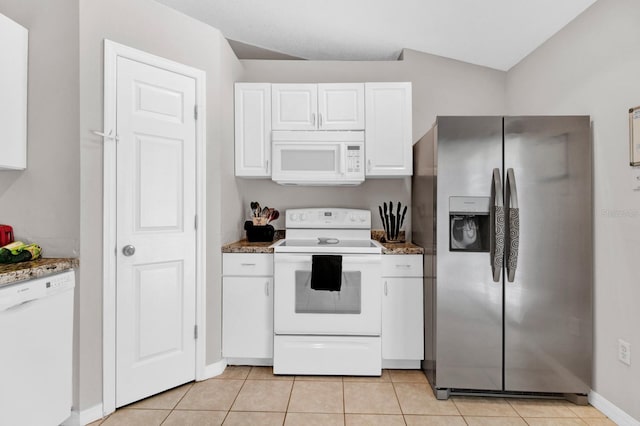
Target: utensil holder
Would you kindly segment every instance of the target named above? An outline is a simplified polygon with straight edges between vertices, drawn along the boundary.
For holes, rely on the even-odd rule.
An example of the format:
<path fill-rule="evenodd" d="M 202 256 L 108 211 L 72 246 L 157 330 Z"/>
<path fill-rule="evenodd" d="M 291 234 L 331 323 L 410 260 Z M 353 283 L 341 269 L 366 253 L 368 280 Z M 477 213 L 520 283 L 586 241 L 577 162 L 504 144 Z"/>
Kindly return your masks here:
<path fill-rule="evenodd" d="M 266 225 L 254 226 L 253 221 L 245 221 L 244 228 L 246 232 L 247 240 L 250 242 L 272 242 L 275 234 L 275 229 L 270 225 Z"/>

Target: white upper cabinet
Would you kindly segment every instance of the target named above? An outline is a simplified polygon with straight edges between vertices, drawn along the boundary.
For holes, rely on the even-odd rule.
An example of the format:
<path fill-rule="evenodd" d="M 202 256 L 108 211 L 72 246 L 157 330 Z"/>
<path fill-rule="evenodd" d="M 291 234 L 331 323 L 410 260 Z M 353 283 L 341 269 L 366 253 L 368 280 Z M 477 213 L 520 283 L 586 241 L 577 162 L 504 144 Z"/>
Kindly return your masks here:
<path fill-rule="evenodd" d="M 271 84 L 267 83 L 235 83 L 235 175 L 245 177 L 271 177 Z"/>
<path fill-rule="evenodd" d="M 272 84 L 272 126 L 273 130 L 313 130 L 317 129 L 317 84 Z"/>
<path fill-rule="evenodd" d="M 366 168 L 366 177 L 390 177 L 411 176 L 413 167 L 412 160 L 412 90 L 410 81 L 399 83 L 365 83 L 366 115 L 365 140 Z"/>
<path fill-rule="evenodd" d="M 26 29 L 0 13 L 0 170 L 25 170 L 27 165 L 27 92 L 28 68 L 28 33 Z"/>
<path fill-rule="evenodd" d="M 323 130 L 364 130 L 365 126 L 364 93 L 364 84 L 342 83 L 336 84 L 318 84 L 318 129 Z"/>
<path fill-rule="evenodd" d="M 272 84 L 272 92 L 273 130 L 364 130 L 364 83 L 337 83 L 335 84 Z"/>

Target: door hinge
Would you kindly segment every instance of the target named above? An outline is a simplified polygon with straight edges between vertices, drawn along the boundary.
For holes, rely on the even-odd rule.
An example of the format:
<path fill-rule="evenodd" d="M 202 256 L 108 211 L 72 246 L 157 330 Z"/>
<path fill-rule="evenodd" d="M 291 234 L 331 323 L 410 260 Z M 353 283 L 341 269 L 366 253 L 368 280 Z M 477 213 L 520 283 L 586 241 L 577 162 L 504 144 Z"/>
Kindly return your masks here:
<path fill-rule="evenodd" d="M 198 217 L 199 216 L 195 215 L 194 220 L 194 229 L 197 230 L 198 228 Z"/>
<path fill-rule="evenodd" d="M 197 120 L 198 118 L 198 106 L 196 105 L 194 105 L 194 119 Z"/>
<path fill-rule="evenodd" d="M 198 326 L 196 325 L 194 325 L 194 339 L 198 339 Z"/>

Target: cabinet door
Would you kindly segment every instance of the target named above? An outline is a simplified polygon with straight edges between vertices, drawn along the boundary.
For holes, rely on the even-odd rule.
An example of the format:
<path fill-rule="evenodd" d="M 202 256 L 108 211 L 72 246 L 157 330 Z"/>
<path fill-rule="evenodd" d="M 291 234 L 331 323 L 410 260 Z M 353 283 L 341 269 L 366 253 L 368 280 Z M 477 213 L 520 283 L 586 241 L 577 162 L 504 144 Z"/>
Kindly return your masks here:
<path fill-rule="evenodd" d="M 318 128 L 322 130 L 364 130 L 365 119 L 364 112 L 364 83 L 338 83 L 336 84 L 318 84 Z"/>
<path fill-rule="evenodd" d="M 273 277 L 223 277 L 223 332 L 222 353 L 224 357 L 233 358 L 273 358 Z"/>
<path fill-rule="evenodd" d="M 1 133 L 0 140 L 0 170 L 22 170 L 26 168 L 27 158 L 27 95 L 28 33 L 26 29 L 0 13 L 0 129 Z"/>
<path fill-rule="evenodd" d="M 405 82 L 401 83 L 365 83 L 366 118 L 365 137 L 366 171 L 366 177 L 379 177 L 408 176 L 412 175 L 412 106 L 411 83 Z"/>
<path fill-rule="evenodd" d="M 270 177 L 271 173 L 271 85 L 267 83 L 236 83 L 235 88 L 235 175 L 243 177 Z"/>
<path fill-rule="evenodd" d="M 420 360 L 424 358 L 423 316 L 423 295 L 422 278 L 383 278 L 382 327 L 382 358 L 397 360 Z"/>
<path fill-rule="evenodd" d="M 273 130 L 313 130 L 317 129 L 317 84 L 272 84 L 272 126 Z"/>

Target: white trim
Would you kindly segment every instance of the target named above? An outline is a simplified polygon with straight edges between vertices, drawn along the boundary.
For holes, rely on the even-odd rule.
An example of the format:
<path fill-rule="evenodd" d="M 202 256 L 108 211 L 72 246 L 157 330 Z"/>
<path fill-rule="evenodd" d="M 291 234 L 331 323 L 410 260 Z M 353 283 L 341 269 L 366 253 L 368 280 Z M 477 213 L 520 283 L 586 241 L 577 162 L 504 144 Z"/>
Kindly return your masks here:
<path fill-rule="evenodd" d="M 273 358 L 226 358 L 226 365 L 252 366 L 273 366 Z"/>
<path fill-rule="evenodd" d="M 221 375 L 224 371 L 227 365 L 225 358 L 219 361 L 212 364 L 206 365 L 204 369 L 203 376 L 197 379 L 199 381 L 205 380 Z"/>
<path fill-rule="evenodd" d="M 86 425 L 103 418 L 103 408 L 102 404 L 98 404 L 94 406 L 80 412 L 74 410 L 69 418 L 62 423 L 63 426 L 75 426 Z"/>
<path fill-rule="evenodd" d="M 206 323 L 205 319 L 206 301 L 205 287 L 206 277 L 206 219 L 206 112 L 206 75 L 204 71 L 104 39 L 104 125 L 103 132 L 107 134 L 112 131 L 115 136 L 116 122 L 116 63 L 118 57 L 122 57 L 194 78 L 196 82 L 196 104 L 198 108 L 198 117 L 196 123 L 196 212 L 198 219 L 196 235 L 196 321 L 199 337 L 196 342 L 196 370 L 193 377 L 199 380 L 206 375 Z M 102 414 L 106 415 L 115 411 L 115 379 L 116 375 L 115 352 L 116 344 L 115 317 L 116 299 L 115 295 L 116 273 L 116 187 L 115 181 L 116 153 L 115 142 L 105 138 L 104 145 L 103 189 L 104 193 L 103 230 L 103 395 Z"/>
<path fill-rule="evenodd" d="M 421 361 L 419 360 L 406 360 L 386 359 L 382 359 L 382 369 L 420 369 L 420 365 Z"/>
<path fill-rule="evenodd" d="M 623 426 L 640 426 L 640 422 L 594 391 L 593 390 L 589 392 L 588 399 L 589 403 L 618 425 Z"/>

